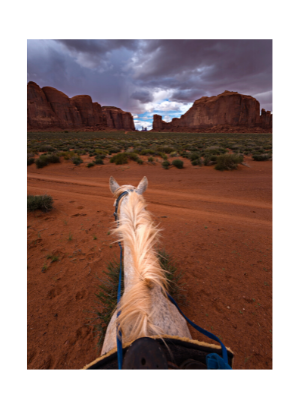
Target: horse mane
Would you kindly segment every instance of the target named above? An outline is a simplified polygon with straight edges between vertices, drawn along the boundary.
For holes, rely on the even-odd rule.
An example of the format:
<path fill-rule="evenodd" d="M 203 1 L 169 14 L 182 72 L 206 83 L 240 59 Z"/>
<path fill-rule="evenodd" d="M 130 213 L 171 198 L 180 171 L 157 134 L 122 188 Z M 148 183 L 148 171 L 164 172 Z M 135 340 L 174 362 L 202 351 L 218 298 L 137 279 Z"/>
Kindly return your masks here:
<path fill-rule="evenodd" d="M 163 270 L 160 265 L 154 246 L 158 242 L 160 231 L 154 224 L 152 220 L 151 215 L 146 209 L 146 203 L 143 197 L 135 192 L 129 192 L 127 203 L 122 206 L 122 217 L 119 221 L 119 226 L 112 231 L 119 236 L 119 240 L 129 247 L 132 257 L 134 273 L 132 279 L 131 285 L 124 293 L 119 304 L 119 309 L 121 312 L 117 320 L 120 329 L 127 340 L 134 340 L 140 337 L 155 335 L 160 335 L 160 329 L 152 323 L 151 318 L 152 301 L 151 294 L 151 289 L 156 286 L 161 288 L 163 293 L 166 294 L 167 279 Z M 114 194 L 116 198 L 125 190 L 132 189 L 134 187 L 125 185 L 119 188 Z"/>

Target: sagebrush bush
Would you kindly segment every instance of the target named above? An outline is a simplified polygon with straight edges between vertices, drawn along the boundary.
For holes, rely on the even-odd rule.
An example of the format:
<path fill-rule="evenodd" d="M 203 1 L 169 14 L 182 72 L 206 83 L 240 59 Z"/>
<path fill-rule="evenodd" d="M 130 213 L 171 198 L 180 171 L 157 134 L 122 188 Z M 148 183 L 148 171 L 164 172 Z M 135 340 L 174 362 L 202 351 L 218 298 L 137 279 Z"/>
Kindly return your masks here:
<path fill-rule="evenodd" d="M 194 159 L 192 162 L 191 160 L 191 163 L 193 166 L 199 165 L 200 167 L 202 164 L 201 158 L 196 158 L 198 159 Z"/>
<path fill-rule="evenodd" d="M 182 160 L 176 159 L 172 161 L 172 165 L 179 169 L 182 169 L 184 164 Z"/>
<path fill-rule="evenodd" d="M 150 149 L 144 149 L 140 151 L 140 155 L 154 155 L 156 152 L 154 150 Z"/>
<path fill-rule="evenodd" d="M 39 168 L 42 168 L 48 165 L 49 163 L 49 162 L 47 158 L 47 156 L 42 155 L 37 159 L 35 161 L 36 166 L 39 170 Z"/>
<path fill-rule="evenodd" d="M 137 162 L 138 164 L 142 165 L 144 163 L 142 159 L 138 159 Z"/>
<path fill-rule="evenodd" d="M 151 156 L 149 157 L 148 158 L 148 162 L 153 162 L 154 160 L 155 159 Z"/>
<path fill-rule="evenodd" d="M 60 163 L 60 159 L 58 155 L 56 154 L 51 154 L 46 156 L 48 163 Z"/>
<path fill-rule="evenodd" d="M 134 153 L 126 153 L 128 157 L 128 159 L 138 162 L 139 158 L 138 154 Z"/>
<path fill-rule="evenodd" d="M 35 161 L 34 158 L 27 158 L 27 166 L 28 166 L 32 165 Z"/>
<path fill-rule="evenodd" d="M 73 159 L 71 159 L 74 165 L 75 164 L 77 166 L 81 164 L 82 162 L 83 164 L 83 161 L 79 156 L 75 157 L 77 156 L 73 157 L 71 158 Z"/>
<path fill-rule="evenodd" d="M 253 160 L 258 161 L 265 161 L 270 159 L 270 155 L 268 154 L 253 154 L 252 157 Z"/>
<path fill-rule="evenodd" d="M 217 157 L 217 162 L 214 169 L 223 171 L 224 170 L 233 170 L 237 168 L 238 164 L 243 162 L 243 157 L 242 155 L 234 154 L 225 154 Z"/>
<path fill-rule="evenodd" d="M 166 160 L 162 162 L 162 166 L 164 169 L 168 169 L 170 165 L 171 165 L 169 161 Z"/>
<path fill-rule="evenodd" d="M 50 211 L 53 207 L 53 200 L 51 196 L 49 195 L 44 195 L 38 196 L 28 195 L 27 198 L 27 211 L 34 211 L 38 209 L 39 209 L 45 212 Z"/>
<path fill-rule="evenodd" d="M 97 165 L 103 165 L 104 163 L 102 158 L 100 157 L 96 157 L 94 163 Z"/>
<path fill-rule="evenodd" d="M 89 168 L 93 167 L 95 164 L 94 162 L 90 162 L 92 163 L 88 163 L 87 166 Z"/>
<path fill-rule="evenodd" d="M 125 153 L 120 153 L 115 155 L 110 159 L 110 163 L 115 163 L 116 165 L 120 165 L 128 163 L 128 155 Z"/>
<path fill-rule="evenodd" d="M 200 154 L 196 152 L 195 152 L 188 154 L 188 157 L 191 161 L 196 160 L 199 158 Z"/>
<path fill-rule="evenodd" d="M 39 151 L 40 152 L 54 152 L 56 149 L 50 145 L 49 145 L 43 144 L 45 145 L 40 146 Z"/>

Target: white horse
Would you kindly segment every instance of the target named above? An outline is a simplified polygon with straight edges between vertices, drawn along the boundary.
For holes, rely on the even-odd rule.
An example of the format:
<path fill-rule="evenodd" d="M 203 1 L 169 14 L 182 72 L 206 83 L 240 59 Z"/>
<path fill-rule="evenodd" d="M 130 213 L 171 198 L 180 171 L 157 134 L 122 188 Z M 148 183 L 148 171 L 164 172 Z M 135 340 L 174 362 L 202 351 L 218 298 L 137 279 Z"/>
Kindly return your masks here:
<path fill-rule="evenodd" d="M 101 355 L 106 354 L 117 346 L 116 340 L 117 322 L 122 333 L 123 343 L 130 342 L 142 337 L 161 336 L 171 336 L 192 339 L 186 322 L 175 306 L 170 302 L 166 295 L 167 281 L 156 254 L 154 247 L 158 240 L 160 230 L 154 224 L 150 214 L 146 209 L 146 203 L 142 195 L 146 190 L 148 183 L 146 176 L 142 179 L 137 187 L 126 185 L 120 186 L 112 176 L 109 181 L 110 189 L 116 199 L 125 191 L 129 192 L 120 201 L 117 212 L 119 221 L 119 225 L 114 231 L 118 236 L 123 245 L 124 251 L 124 292 L 117 310 L 114 313 L 108 326 L 102 349 Z M 117 311 L 121 312 L 117 318 Z"/>

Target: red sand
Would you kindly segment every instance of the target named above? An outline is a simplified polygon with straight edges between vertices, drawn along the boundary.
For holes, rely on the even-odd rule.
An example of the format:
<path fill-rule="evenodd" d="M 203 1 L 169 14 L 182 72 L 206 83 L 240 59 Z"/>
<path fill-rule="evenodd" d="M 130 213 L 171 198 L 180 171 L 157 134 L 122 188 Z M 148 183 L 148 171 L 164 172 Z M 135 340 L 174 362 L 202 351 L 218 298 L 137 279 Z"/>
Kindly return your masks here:
<path fill-rule="evenodd" d="M 96 341 L 91 327 L 87 325 L 89 313 L 94 307 L 97 281 L 95 275 L 102 276 L 106 266 L 106 262 L 119 257 L 118 245 L 110 243 L 115 239 L 107 234 L 113 222 L 113 200 L 108 185 L 108 179 L 112 174 L 119 184 L 136 184 L 146 175 L 150 183 L 145 195 L 150 210 L 164 229 L 161 246 L 177 260 L 178 269 L 185 273 L 184 280 L 187 284 L 188 305 L 182 308 L 184 313 L 199 325 L 219 336 L 225 345 L 235 352 L 234 369 L 272 369 L 272 162 L 255 162 L 245 156 L 245 161 L 251 167 L 241 166 L 235 171 L 217 171 L 212 167 L 192 167 L 189 161 L 184 160 L 186 168 L 165 170 L 159 165 L 139 165 L 134 162 L 120 166 L 109 164 L 87 168 L 85 163 L 77 167 L 65 161 L 60 164 L 53 164 L 38 170 L 35 165 L 28 167 L 28 194 L 50 194 L 54 200 L 54 210 L 46 214 L 39 211 L 28 214 L 28 368 L 79 369 L 97 357 Z M 207 339 L 190 327 L 193 338 L 201 340 Z M 59 261 L 51 263 L 46 257 L 49 253 L 59 257 Z M 45 263 L 49 267 L 44 274 L 41 270 Z"/>

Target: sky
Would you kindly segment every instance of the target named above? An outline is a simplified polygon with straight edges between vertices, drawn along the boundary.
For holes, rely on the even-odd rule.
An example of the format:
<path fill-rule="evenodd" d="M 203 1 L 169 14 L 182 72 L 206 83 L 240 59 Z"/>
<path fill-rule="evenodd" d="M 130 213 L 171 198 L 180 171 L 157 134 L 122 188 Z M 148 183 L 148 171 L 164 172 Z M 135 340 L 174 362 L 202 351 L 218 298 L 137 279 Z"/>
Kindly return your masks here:
<path fill-rule="evenodd" d="M 255 97 L 260 103 L 260 107 L 272 112 L 272 40 L 27 40 L 27 82 L 33 81 L 41 87 L 50 86 L 62 91 L 70 97 L 82 94 L 90 95 L 93 102 L 97 102 L 104 106 L 115 106 L 132 113 L 136 129 L 152 129 L 153 114 L 162 115 L 164 121 L 169 122 L 175 117 L 179 117 L 191 107 L 194 101 L 204 96 L 214 96 L 228 90 Z"/>

